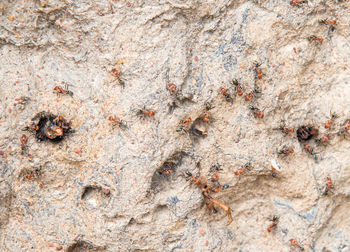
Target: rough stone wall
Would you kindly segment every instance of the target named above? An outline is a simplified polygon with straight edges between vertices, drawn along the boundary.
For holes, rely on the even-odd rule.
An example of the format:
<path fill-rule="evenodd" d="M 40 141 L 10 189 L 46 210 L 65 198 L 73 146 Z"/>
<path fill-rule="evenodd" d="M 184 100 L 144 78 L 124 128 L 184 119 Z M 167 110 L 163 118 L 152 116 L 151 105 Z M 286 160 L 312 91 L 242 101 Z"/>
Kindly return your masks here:
<path fill-rule="evenodd" d="M 350 137 L 344 129 L 350 116 L 350 5 L 348 1 L 315 0 L 293 6 L 289 1 L 171 0 L 133 1 L 1 0 L 0 8 L 0 182 L 0 251 L 86 251 L 90 250 L 111 251 L 298 251 L 289 240 L 294 239 L 308 251 L 350 251 L 350 218 L 348 212 L 350 205 Z M 42 111 L 49 111 L 70 120 L 75 131 L 59 143 L 39 142 L 28 132 L 27 150 L 22 154 L 20 136 L 35 114 Z M 224 211 L 214 212 L 207 208 L 201 190 L 186 175 L 186 170 L 209 179 L 213 175 L 212 166 L 220 163 L 219 182 L 230 187 L 211 196 L 231 206 L 233 221 L 229 226 Z M 325 143 L 309 140 L 314 155 L 307 152 L 294 133 L 284 134 L 278 129 L 281 125 L 296 129 L 303 125 L 311 125 L 319 129 L 319 138 L 329 134 L 330 140 Z M 63 87 L 66 82 L 74 95 L 56 95 L 52 90 L 57 85 Z M 175 98 L 167 88 L 169 83 L 175 84 L 179 94 L 174 112 L 169 109 Z M 128 128 L 113 127 L 108 116 L 117 116 L 127 123 Z M 156 111 L 153 117 L 139 117 L 135 111 L 144 107 Z M 209 123 L 201 123 L 207 101 L 212 104 Z M 282 169 L 275 178 L 271 176 L 271 160 L 275 160 Z M 271 233 L 267 231 L 272 215 L 280 216 L 278 224 Z M 241 84 L 245 96 L 239 96 L 231 82 L 235 77 Z M 295 153 L 287 156 L 276 154 L 284 145 L 293 148 Z M 193 119 L 187 130 L 178 133 L 177 129 L 189 116 Z M 221 87 L 229 89 L 233 102 L 227 102 L 220 92 Z M 25 179 L 25 175 L 40 165 L 42 171 L 31 179 Z M 204 126 L 208 135 L 196 136 L 191 129 Z M 234 173 L 249 161 L 252 167 L 239 176 Z M 255 117 L 249 105 L 264 111 L 264 118 Z M 334 187 L 324 196 L 327 177 L 332 179 Z M 328 130 L 323 126 L 331 117 L 331 112 L 338 115 Z M 243 98 L 255 88 L 259 91 L 249 102 Z M 119 71 L 124 88 L 112 73 L 113 67 Z M 260 63 L 262 78 L 257 77 L 254 61 Z M 319 23 L 322 19 L 336 20 L 335 26 Z M 31 98 L 26 104 L 18 104 L 18 96 Z M 322 38 L 323 42 L 306 39 L 312 35 Z M 169 166 L 172 172 L 160 175 Z"/>

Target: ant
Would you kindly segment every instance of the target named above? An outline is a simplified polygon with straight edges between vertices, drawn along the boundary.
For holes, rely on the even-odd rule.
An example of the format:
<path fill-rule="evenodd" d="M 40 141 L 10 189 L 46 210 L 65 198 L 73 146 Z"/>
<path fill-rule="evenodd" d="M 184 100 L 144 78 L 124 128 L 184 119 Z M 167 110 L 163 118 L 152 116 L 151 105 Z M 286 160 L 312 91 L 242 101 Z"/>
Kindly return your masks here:
<path fill-rule="evenodd" d="M 214 166 L 215 172 L 211 180 L 213 182 L 217 182 L 218 180 L 218 173 L 220 169 L 220 165 L 218 163 Z"/>
<path fill-rule="evenodd" d="M 30 98 L 25 96 L 20 96 L 22 97 L 15 98 L 16 103 L 12 104 L 15 106 L 20 105 L 26 105 L 30 100 Z"/>
<path fill-rule="evenodd" d="M 282 155 L 287 156 L 294 153 L 294 149 L 292 148 L 284 147 L 284 148 L 276 152 L 279 154 L 284 154 Z"/>
<path fill-rule="evenodd" d="M 203 118 L 203 122 L 204 122 L 208 123 L 209 121 L 209 111 L 206 111 Z"/>
<path fill-rule="evenodd" d="M 301 250 L 299 251 L 304 251 L 304 248 L 301 246 L 299 244 L 295 239 L 290 239 L 290 243 L 294 246 L 299 248 Z"/>
<path fill-rule="evenodd" d="M 331 178 L 327 177 L 326 186 L 324 193 L 324 195 L 328 195 L 328 193 L 330 190 L 330 189 L 334 187 L 333 184 L 333 182 Z"/>
<path fill-rule="evenodd" d="M 66 94 L 71 96 L 71 97 L 73 96 L 73 92 L 68 90 L 68 86 L 69 85 L 65 84 L 65 89 L 64 89 L 59 86 L 55 86 L 54 88 L 54 92 L 58 93 L 57 94 L 57 95 L 62 94 Z"/>
<path fill-rule="evenodd" d="M 272 223 L 268 226 L 267 231 L 270 232 L 271 232 L 274 227 L 278 227 L 277 226 L 279 219 L 279 217 L 277 216 L 273 216 L 273 218 L 268 220 L 272 221 Z"/>
<path fill-rule="evenodd" d="M 191 178 L 195 184 L 200 186 L 202 194 L 205 198 L 207 201 L 207 205 L 209 208 L 213 208 L 215 209 L 213 205 L 215 205 L 221 207 L 226 213 L 228 218 L 228 222 L 227 225 L 228 225 L 233 221 L 231 213 L 231 208 L 227 205 L 212 197 L 210 195 L 211 192 L 218 192 L 218 190 L 214 189 L 208 185 L 206 180 L 203 176 L 198 179 L 193 176 L 191 172 L 187 171 L 185 172 L 187 176 L 191 177 Z"/>
<path fill-rule="evenodd" d="M 336 25 L 336 20 L 335 20 L 321 19 L 323 20 L 319 20 L 320 25 L 321 24 L 330 25 Z"/>
<path fill-rule="evenodd" d="M 259 110 L 259 109 L 253 106 L 249 106 L 249 107 L 252 111 L 255 117 L 257 117 L 261 119 L 264 117 L 264 112 Z"/>
<path fill-rule="evenodd" d="M 120 72 L 115 68 L 114 69 L 113 67 L 111 71 L 118 81 L 121 86 L 122 84 L 123 89 L 125 85 L 125 83 L 122 79 L 121 81 L 120 75 Z"/>
<path fill-rule="evenodd" d="M 253 98 L 254 94 L 253 90 L 252 92 L 251 92 L 245 96 L 245 101 L 249 101 Z"/>
<path fill-rule="evenodd" d="M 331 118 L 325 123 L 324 127 L 327 129 L 329 129 L 331 126 L 333 122 L 338 116 L 336 113 L 331 113 Z"/>
<path fill-rule="evenodd" d="M 137 115 L 141 115 L 146 116 L 146 115 L 150 117 L 152 117 L 156 114 L 155 113 L 153 110 L 139 109 L 137 111 Z"/>
<path fill-rule="evenodd" d="M 350 126 L 350 119 L 347 123 L 346 121 L 346 125 L 343 129 L 339 130 L 340 131 L 336 134 L 339 136 L 344 135 L 345 137 L 345 132 L 346 134 L 348 130 L 349 132 Z"/>
<path fill-rule="evenodd" d="M 245 101 L 249 101 L 253 98 L 255 94 L 260 93 L 260 90 L 256 87 L 255 86 L 254 90 L 249 93 L 245 96 Z"/>
<path fill-rule="evenodd" d="M 192 120 L 190 116 L 189 118 L 184 121 L 183 121 L 182 125 L 178 127 L 176 131 L 179 132 L 188 128 L 189 124 L 193 121 Z"/>
<path fill-rule="evenodd" d="M 127 128 L 127 124 L 118 118 L 114 116 L 109 116 L 108 119 L 110 121 L 113 123 L 113 126 L 117 125 L 121 128 Z"/>
<path fill-rule="evenodd" d="M 22 154 L 23 154 L 26 148 L 27 141 L 28 139 L 26 135 L 24 134 L 23 134 L 20 139 L 21 144 Z"/>
<path fill-rule="evenodd" d="M 171 92 L 176 96 L 177 94 L 177 92 L 175 84 L 169 84 L 168 87 Z"/>
<path fill-rule="evenodd" d="M 229 94 L 227 89 L 223 88 L 222 89 L 221 87 L 220 92 L 225 98 L 227 102 L 232 102 L 232 99 L 230 94 Z"/>
<path fill-rule="evenodd" d="M 294 128 L 288 128 L 284 126 L 281 126 L 277 129 L 280 130 L 286 135 L 289 133 L 294 133 Z"/>
<path fill-rule="evenodd" d="M 164 176 L 169 175 L 173 173 L 173 169 L 172 168 L 168 168 L 166 169 L 162 170 L 164 171 L 160 171 L 156 172 L 159 174 L 157 175 L 163 175 Z"/>
<path fill-rule="evenodd" d="M 239 176 L 240 175 L 246 171 L 246 170 L 250 170 L 251 166 L 250 162 L 247 163 L 240 169 L 236 171 L 235 170 L 235 175 Z"/>
<path fill-rule="evenodd" d="M 240 86 L 239 82 L 235 79 L 233 79 L 232 82 L 233 86 L 234 85 L 238 95 L 241 96 L 243 95 L 242 87 Z"/>
<path fill-rule="evenodd" d="M 309 144 L 305 144 L 304 147 L 306 151 L 312 155 L 315 153 L 313 153 L 313 149 Z"/>
<path fill-rule="evenodd" d="M 307 2 L 306 0 L 293 0 L 289 3 L 293 6 L 299 6 L 304 3 L 308 3 Z"/>
<path fill-rule="evenodd" d="M 311 40 L 316 41 L 318 42 L 321 43 L 323 42 L 323 38 L 318 37 L 314 35 L 312 35 L 307 38 L 309 41 L 313 41 Z"/>
<path fill-rule="evenodd" d="M 262 79 L 263 74 L 262 73 L 261 69 L 259 68 L 261 64 L 260 64 L 257 62 L 254 63 L 255 67 L 255 70 L 256 76 L 258 79 Z"/>
<path fill-rule="evenodd" d="M 329 141 L 330 140 L 330 136 L 328 135 L 325 136 L 319 139 L 316 139 L 316 142 L 321 143 L 325 143 Z"/>
<path fill-rule="evenodd" d="M 38 167 L 33 170 L 27 173 L 29 174 L 25 175 L 25 179 L 28 180 L 32 180 L 34 178 L 38 178 L 40 175 L 41 170 L 41 166 Z"/>

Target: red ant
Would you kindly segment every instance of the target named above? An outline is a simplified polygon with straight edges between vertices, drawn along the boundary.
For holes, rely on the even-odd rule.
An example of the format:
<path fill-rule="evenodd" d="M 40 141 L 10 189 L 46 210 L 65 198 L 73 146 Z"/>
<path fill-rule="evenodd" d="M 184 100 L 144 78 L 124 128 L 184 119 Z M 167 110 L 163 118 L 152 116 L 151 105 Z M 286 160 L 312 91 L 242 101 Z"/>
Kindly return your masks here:
<path fill-rule="evenodd" d="M 22 152 L 23 153 L 26 148 L 26 144 L 28 139 L 26 135 L 24 134 L 23 134 L 20 139 Z"/>
<path fill-rule="evenodd" d="M 254 92 L 251 92 L 245 96 L 245 101 L 249 101 L 253 98 L 254 94 Z"/>
<path fill-rule="evenodd" d="M 262 73 L 261 69 L 258 67 L 262 64 L 260 64 L 256 62 L 254 63 L 255 65 L 255 69 L 256 75 L 258 79 L 262 79 L 263 74 Z"/>
<path fill-rule="evenodd" d="M 14 103 L 14 107 L 15 106 L 20 104 L 21 105 L 26 105 L 30 99 L 29 97 L 21 96 L 22 97 L 15 98 L 16 103 Z"/>
<path fill-rule="evenodd" d="M 284 147 L 283 149 L 278 151 L 277 153 L 280 154 L 284 154 L 282 155 L 287 156 L 294 153 L 294 149 L 292 148 Z"/>
<path fill-rule="evenodd" d="M 311 148 L 309 144 L 305 144 L 304 147 L 306 151 L 312 155 L 313 153 L 313 151 L 312 146 Z"/>
<path fill-rule="evenodd" d="M 169 84 L 168 87 L 172 93 L 176 96 L 177 94 L 177 92 L 175 84 Z"/>
<path fill-rule="evenodd" d="M 317 42 L 321 43 L 323 42 L 323 38 L 318 37 L 314 35 L 312 35 L 308 37 L 309 42 L 310 41 L 312 40 L 315 41 L 319 41 Z"/>
<path fill-rule="evenodd" d="M 273 228 L 277 226 L 279 218 L 278 216 L 273 216 L 273 218 L 269 220 L 271 220 L 273 222 L 268 226 L 267 231 L 270 232 L 271 232 Z"/>
<path fill-rule="evenodd" d="M 182 125 L 177 128 L 177 132 L 179 132 L 187 128 L 188 126 L 192 121 L 191 117 L 189 117 L 189 118 L 185 120 L 182 124 Z"/>
<path fill-rule="evenodd" d="M 294 246 L 299 248 L 301 250 L 299 251 L 304 251 L 304 248 L 300 246 L 298 242 L 294 239 L 290 239 L 291 244 Z"/>
<path fill-rule="evenodd" d="M 121 80 L 119 71 L 117 69 L 113 68 L 112 68 L 111 72 L 112 72 L 120 84 L 124 87 L 125 84 L 123 80 Z"/>
<path fill-rule="evenodd" d="M 126 122 L 125 124 L 122 120 L 121 120 L 118 118 L 114 116 L 109 116 L 108 119 L 110 121 L 114 124 L 112 125 L 117 125 L 122 128 L 127 128 Z"/>
<path fill-rule="evenodd" d="M 235 170 L 235 175 L 239 176 L 240 175 L 246 171 L 248 169 L 249 170 L 251 166 L 251 165 L 252 164 L 248 163 L 246 164 L 240 169 L 236 171 Z"/>
<path fill-rule="evenodd" d="M 336 20 L 335 20 L 321 19 L 323 20 L 319 20 L 319 23 L 327 25 L 335 25 L 336 24 Z"/>
<path fill-rule="evenodd" d="M 249 107 L 252 111 L 255 117 L 257 117 L 261 119 L 264 117 L 264 112 L 259 110 L 259 109 L 253 106 L 249 106 Z"/>
<path fill-rule="evenodd" d="M 293 0 L 289 3 L 293 6 L 300 6 L 302 4 L 308 2 L 305 0 Z"/>
<path fill-rule="evenodd" d="M 229 93 L 228 94 L 228 90 L 224 88 L 221 88 L 220 91 L 221 93 L 225 98 L 227 102 L 232 102 L 232 99 Z"/>
<path fill-rule="evenodd" d="M 331 178 L 327 177 L 326 186 L 324 193 L 324 195 L 328 195 L 328 191 L 329 192 L 332 187 L 333 189 L 333 182 Z"/>
<path fill-rule="evenodd" d="M 29 180 L 33 180 L 31 179 L 39 177 L 41 169 L 41 166 L 38 167 L 31 171 L 26 175 L 25 174 L 25 179 Z"/>
<path fill-rule="evenodd" d="M 316 140 L 316 142 L 326 143 L 327 142 L 330 140 L 330 136 L 328 135 L 325 136 L 321 138 Z"/>
<path fill-rule="evenodd" d="M 203 122 L 204 122 L 208 123 L 209 121 L 209 113 L 210 112 L 206 111 L 204 117 L 203 118 Z"/>
<path fill-rule="evenodd" d="M 326 122 L 324 126 L 326 129 L 330 128 L 333 122 L 338 116 L 336 113 L 332 113 L 331 116 L 331 118 Z"/>
<path fill-rule="evenodd" d="M 58 93 L 57 94 L 57 95 L 62 94 L 66 94 L 72 96 L 73 96 L 73 92 L 68 90 L 68 86 L 69 85 L 65 84 L 65 89 L 64 89 L 59 86 L 55 86 L 54 88 L 54 92 Z"/>
<path fill-rule="evenodd" d="M 343 129 L 339 130 L 340 131 L 336 134 L 339 136 L 343 135 L 349 131 L 350 127 L 350 121 L 346 122 L 346 125 Z"/>
<path fill-rule="evenodd" d="M 241 87 L 239 83 L 236 79 L 233 79 L 232 82 L 233 86 L 234 85 L 238 95 L 241 96 L 243 95 L 243 92 Z"/>
<path fill-rule="evenodd" d="M 155 112 L 151 110 L 139 109 L 137 111 L 138 116 L 139 115 L 146 115 L 150 117 L 153 117 L 155 114 Z"/>

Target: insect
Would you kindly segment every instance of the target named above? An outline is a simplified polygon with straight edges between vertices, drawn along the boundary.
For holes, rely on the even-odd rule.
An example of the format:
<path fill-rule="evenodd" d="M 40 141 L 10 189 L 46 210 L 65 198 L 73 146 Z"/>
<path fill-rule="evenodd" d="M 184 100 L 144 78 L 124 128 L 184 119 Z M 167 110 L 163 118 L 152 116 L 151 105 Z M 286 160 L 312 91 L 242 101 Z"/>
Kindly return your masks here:
<path fill-rule="evenodd" d="M 223 88 L 222 89 L 221 87 L 220 92 L 225 98 L 227 102 L 232 102 L 232 99 L 227 89 Z"/>
<path fill-rule="evenodd" d="M 319 20 L 319 23 L 327 25 L 336 25 L 336 20 L 335 20 L 321 19 L 323 20 Z"/>
<path fill-rule="evenodd" d="M 24 152 L 26 148 L 26 144 L 28 139 L 26 135 L 24 134 L 23 134 L 20 139 L 22 152 L 23 155 L 23 151 Z"/>
<path fill-rule="evenodd" d="M 192 121 L 191 117 L 190 117 L 181 123 L 183 124 L 177 128 L 177 132 L 179 132 L 187 128 L 188 128 L 189 125 Z"/>
<path fill-rule="evenodd" d="M 312 155 L 313 153 L 313 149 L 309 144 L 305 144 L 304 147 L 306 151 Z"/>
<path fill-rule="evenodd" d="M 256 62 L 254 63 L 255 65 L 255 70 L 256 76 L 258 79 L 262 79 L 262 77 L 263 75 L 261 70 L 260 67 L 261 64 L 260 64 Z"/>
<path fill-rule="evenodd" d="M 220 165 L 218 164 L 217 164 L 214 166 L 215 172 L 211 180 L 213 182 L 219 181 L 218 180 L 218 173 L 220 169 Z"/>
<path fill-rule="evenodd" d="M 234 85 L 238 95 L 241 96 L 243 95 L 243 92 L 241 87 L 239 83 L 236 79 L 233 79 L 232 82 L 233 86 Z"/>
<path fill-rule="evenodd" d="M 38 178 L 40 175 L 41 170 L 41 166 L 40 166 L 38 167 L 37 167 L 34 169 L 30 171 L 25 175 L 25 179 L 27 180 L 31 180 L 35 178 Z"/>
<path fill-rule="evenodd" d="M 346 126 L 342 129 L 338 131 L 337 135 L 340 136 L 344 135 L 344 137 L 347 132 L 348 131 L 349 131 L 350 127 L 350 123 L 349 119 L 346 123 Z"/>
<path fill-rule="evenodd" d="M 240 175 L 245 172 L 245 171 L 250 169 L 251 165 L 249 161 L 248 163 L 246 163 L 243 167 L 236 171 L 235 170 L 235 175 L 239 176 Z"/>
<path fill-rule="evenodd" d="M 273 228 L 277 226 L 279 218 L 278 216 L 273 216 L 273 218 L 269 220 L 273 222 L 268 226 L 267 231 L 270 232 L 271 232 Z"/>
<path fill-rule="evenodd" d="M 54 88 L 54 92 L 58 93 L 57 94 L 57 95 L 62 94 L 66 94 L 72 96 L 73 96 L 73 92 L 68 90 L 68 86 L 69 85 L 65 84 L 65 89 L 64 89 L 59 86 L 55 86 Z"/>
<path fill-rule="evenodd" d="M 324 42 L 323 41 L 323 38 L 318 37 L 314 35 L 312 35 L 307 38 L 309 41 L 316 41 L 320 43 Z"/>
<path fill-rule="evenodd" d="M 245 96 L 245 101 L 249 101 L 253 98 L 254 94 L 254 92 L 251 92 Z"/>
<path fill-rule="evenodd" d="M 336 113 L 331 113 L 331 118 L 326 122 L 324 126 L 326 129 L 330 128 L 333 122 L 338 116 Z"/>
<path fill-rule="evenodd" d="M 290 243 L 294 246 L 298 248 L 299 248 L 300 251 L 304 251 L 304 248 L 300 246 L 298 242 L 294 239 L 290 239 Z"/>
<path fill-rule="evenodd" d="M 278 151 L 277 153 L 280 154 L 284 154 L 282 155 L 287 156 L 294 153 L 294 149 L 290 147 L 291 148 L 285 147 L 284 148 Z"/>
<path fill-rule="evenodd" d="M 168 87 L 171 92 L 176 96 L 177 94 L 177 92 L 175 84 L 169 84 Z"/>
<path fill-rule="evenodd" d="M 200 186 L 202 194 L 208 202 L 209 200 L 209 204 L 218 206 L 219 207 L 223 209 L 226 213 L 228 218 L 228 222 L 227 225 L 229 225 L 232 221 L 231 209 L 229 206 L 210 196 L 210 193 L 214 191 L 215 193 L 215 189 L 213 189 L 207 184 L 206 179 L 202 177 L 198 179 L 193 176 L 191 172 L 187 171 L 186 170 L 186 175 L 191 177 L 195 184 Z"/>
<path fill-rule="evenodd" d="M 280 128 L 274 128 L 279 130 L 283 131 L 281 132 L 287 135 L 289 133 L 294 133 L 294 128 L 290 128 L 283 126 L 278 127 Z"/>
<path fill-rule="evenodd" d="M 203 122 L 204 122 L 208 123 L 209 121 L 209 111 L 206 111 L 203 118 Z"/>
<path fill-rule="evenodd" d="M 332 187 L 333 189 L 333 182 L 331 178 L 329 177 L 327 177 L 326 182 L 326 187 L 324 193 L 324 195 L 328 195 L 328 191 L 329 192 Z"/>
<path fill-rule="evenodd" d="M 155 114 L 156 113 L 152 110 L 140 109 L 137 110 L 137 115 L 146 115 L 150 117 L 153 117 Z"/>
<path fill-rule="evenodd" d="M 168 168 L 161 171 L 158 171 L 158 174 L 161 175 L 166 175 L 164 176 L 169 175 L 173 173 L 173 169 L 172 168 Z"/>
<path fill-rule="evenodd" d="M 120 85 L 122 85 L 123 88 L 125 86 L 125 82 L 123 80 L 122 81 L 120 77 L 120 73 L 116 68 L 112 68 L 112 69 L 111 71 L 116 78 Z"/>
<path fill-rule="evenodd" d="M 321 138 L 316 140 L 316 142 L 325 143 L 329 141 L 330 140 L 330 136 L 328 135 L 325 136 Z"/>
<path fill-rule="evenodd" d="M 318 129 L 315 128 L 311 126 L 302 126 L 297 129 L 297 137 L 299 141 L 305 141 L 309 140 L 314 136 L 318 135 Z"/>
<path fill-rule="evenodd" d="M 25 96 L 20 96 L 22 97 L 15 98 L 16 103 L 12 104 L 15 106 L 20 105 L 26 105 L 30 100 L 30 98 Z"/>
<path fill-rule="evenodd" d="M 308 2 L 304 0 L 293 0 L 289 3 L 293 6 L 300 6 L 302 4 Z"/>
<path fill-rule="evenodd" d="M 121 128 L 127 128 L 127 124 L 118 118 L 114 116 L 109 116 L 108 119 L 110 121 L 114 124 L 112 125 L 117 125 Z"/>
<path fill-rule="evenodd" d="M 253 106 L 249 106 L 249 107 L 252 111 L 255 117 L 257 117 L 261 119 L 264 117 L 264 112 L 259 110 L 259 109 Z"/>

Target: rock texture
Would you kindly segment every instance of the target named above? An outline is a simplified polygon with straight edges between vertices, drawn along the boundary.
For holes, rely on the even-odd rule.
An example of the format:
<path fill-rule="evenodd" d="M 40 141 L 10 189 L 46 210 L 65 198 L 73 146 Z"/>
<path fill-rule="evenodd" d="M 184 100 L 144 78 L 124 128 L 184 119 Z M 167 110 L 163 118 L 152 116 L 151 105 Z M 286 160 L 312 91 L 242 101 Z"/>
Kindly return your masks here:
<path fill-rule="evenodd" d="M 350 205 L 350 131 L 346 129 L 350 115 L 350 5 L 349 1 L 315 0 L 293 5 L 289 1 L 175 0 L 143 1 L 3 0 L 0 5 L 0 167 L 0 251 L 204 251 L 299 251 L 289 240 L 294 239 L 307 251 L 350 251 L 350 218 L 348 212 Z M 74 132 L 60 142 L 36 141 L 35 135 L 22 131 L 40 111 L 49 111 L 71 121 Z M 207 208 L 199 187 L 185 174 L 189 170 L 195 177 L 204 176 L 210 182 L 216 164 L 220 164 L 219 183 L 229 187 L 211 196 L 231 206 L 233 222 L 228 226 L 226 214 L 219 208 L 217 213 Z M 320 130 L 318 136 L 304 143 L 298 141 L 295 130 L 301 126 L 313 126 Z M 54 86 L 64 87 L 66 83 L 74 96 L 53 93 Z M 274 215 L 279 216 L 279 222 L 272 232 L 266 231 Z M 155 116 L 137 115 L 137 109 L 155 110 Z M 293 148 L 294 153 L 287 156 L 276 153 L 284 147 Z M 244 95 L 240 97 L 231 79 L 238 79 Z M 271 160 L 281 168 L 275 177 L 271 176 Z M 120 127 L 108 119 L 117 116 L 128 127 Z M 213 107 L 209 112 L 209 122 L 202 122 L 208 102 Z M 252 166 L 240 175 L 234 174 L 249 161 Z M 226 87 L 232 101 L 227 101 L 219 91 Z M 328 129 L 324 127 L 332 113 L 338 114 Z M 177 90 L 176 107 L 174 95 L 168 87 L 170 83 L 175 84 Z M 24 132 L 29 139 L 22 149 L 20 139 Z M 279 127 L 294 128 L 294 133 L 284 134 Z M 328 177 L 333 184 L 325 195 Z M 304 148 L 305 143 L 313 149 L 312 155 Z M 190 116 L 191 122 L 180 130 L 182 125 Z M 258 90 L 250 100 L 244 96 Z M 330 141 L 315 141 L 329 135 Z M 262 119 L 251 106 L 265 115 Z"/>

